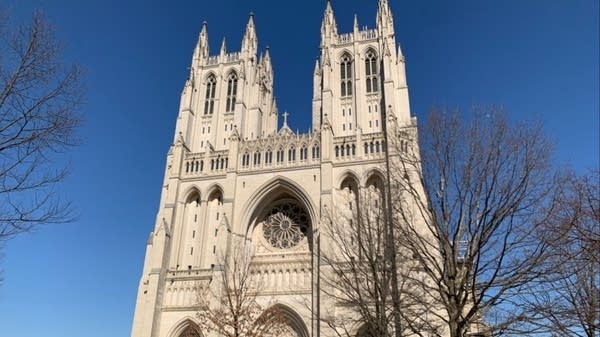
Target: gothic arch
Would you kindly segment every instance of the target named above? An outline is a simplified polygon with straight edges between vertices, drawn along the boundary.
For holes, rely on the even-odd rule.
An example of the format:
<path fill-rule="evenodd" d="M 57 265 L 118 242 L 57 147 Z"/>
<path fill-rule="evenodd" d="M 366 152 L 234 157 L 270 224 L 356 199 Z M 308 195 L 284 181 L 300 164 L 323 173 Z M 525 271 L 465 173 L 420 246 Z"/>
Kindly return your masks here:
<path fill-rule="evenodd" d="M 277 310 L 281 313 L 287 324 L 295 333 L 297 337 L 309 337 L 309 333 L 306 324 L 299 314 L 289 306 L 281 303 L 277 303 L 272 307 Z"/>
<path fill-rule="evenodd" d="M 211 196 L 216 192 L 220 193 L 222 198 L 223 198 L 224 194 L 223 188 L 222 188 L 221 184 L 215 183 L 211 185 L 206 189 L 205 197 L 206 196 L 206 201 L 210 200 Z"/>
<path fill-rule="evenodd" d="M 362 55 L 366 56 L 369 52 L 372 52 L 377 59 L 379 58 L 379 54 L 376 49 L 376 48 L 370 45 L 365 47 L 364 47 L 362 51 Z"/>
<path fill-rule="evenodd" d="M 215 79 L 215 81 L 217 80 L 217 76 L 215 72 L 214 71 L 210 71 L 206 73 L 203 80 L 203 84 L 206 84 L 211 78 L 211 77 Z"/>
<path fill-rule="evenodd" d="M 232 75 L 234 75 L 239 78 L 238 72 L 236 68 L 231 68 L 225 71 L 226 76 L 223 78 L 226 80 Z"/>
<path fill-rule="evenodd" d="M 202 192 L 201 194 L 200 188 L 195 185 L 192 185 L 185 190 L 182 195 L 183 197 L 181 200 L 186 203 L 188 202 L 190 198 L 194 196 L 196 193 L 200 199 L 202 196 Z"/>
<path fill-rule="evenodd" d="M 362 177 L 362 182 L 364 187 L 368 187 L 367 184 L 369 180 L 377 178 L 377 179 L 381 180 L 382 184 L 386 180 L 385 177 L 386 177 L 383 171 L 378 168 L 372 168 L 364 173 Z"/>
<path fill-rule="evenodd" d="M 354 62 L 354 57 L 352 52 L 347 49 L 344 49 L 338 53 L 338 61 L 341 61 L 346 56 L 347 56 L 350 62 Z"/>
<path fill-rule="evenodd" d="M 197 337 L 202 337 L 204 336 L 200 330 L 199 325 L 195 322 L 193 318 L 189 317 L 186 317 L 177 322 L 171 330 L 166 336 L 173 337 L 189 337 L 185 333 L 190 331 L 197 333 Z M 190 337 L 196 337 L 192 334 Z"/>
<path fill-rule="evenodd" d="M 277 176 L 264 184 L 258 189 L 244 206 L 241 220 L 241 224 L 245 226 L 245 234 L 248 236 L 253 229 L 258 223 L 260 217 L 264 214 L 265 207 L 273 203 L 282 198 L 291 198 L 297 200 L 306 210 L 310 218 L 311 225 L 318 222 L 318 218 L 315 206 L 306 190 L 301 186 L 295 182 L 287 178 L 281 176 Z"/>
<path fill-rule="evenodd" d="M 338 189 L 343 189 L 342 184 L 349 179 L 358 187 L 362 186 L 360 180 L 357 175 L 354 171 L 348 169 L 344 171 L 339 175 L 337 180 L 336 185 Z"/>

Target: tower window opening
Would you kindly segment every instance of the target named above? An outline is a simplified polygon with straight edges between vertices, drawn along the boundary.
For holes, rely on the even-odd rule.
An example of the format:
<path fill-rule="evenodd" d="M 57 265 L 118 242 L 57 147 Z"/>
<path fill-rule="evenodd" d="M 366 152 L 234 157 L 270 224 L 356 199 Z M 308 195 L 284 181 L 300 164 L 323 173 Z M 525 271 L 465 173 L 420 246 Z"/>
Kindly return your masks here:
<path fill-rule="evenodd" d="M 356 145 L 353 144 L 352 147 L 352 156 L 355 156 L 356 154 Z"/>
<path fill-rule="evenodd" d="M 343 124 L 342 127 L 343 131 L 347 130 L 346 129 L 346 124 Z"/>
<path fill-rule="evenodd" d="M 342 58 L 340 64 L 341 93 L 341 97 L 347 97 L 352 96 L 352 91 L 353 93 L 352 86 L 353 88 L 352 81 L 352 61 L 349 55 L 345 54 Z"/>
<path fill-rule="evenodd" d="M 320 156 L 320 150 L 319 146 L 313 146 L 312 151 L 312 159 L 318 159 Z"/>
<path fill-rule="evenodd" d="M 369 149 L 368 143 L 364 143 L 364 153 L 367 154 L 369 153 L 368 149 Z"/>
<path fill-rule="evenodd" d="M 236 102 L 237 89 L 238 81 L 237 75 L 235 73 L 231 73 L 229 76 L 228 81 L 227 97 L 226 104 L 226 112 L 230 112 L 234 111 Z"/>
<path fill-rule="evenodd" d="M 194 230 L 192 233 L 192 238 L 195 238 L 196 231 Z"/>
<path fill-rule="evenodd" d="M 337 145 L 335 148 L 335 156 L 338 157 L 339 157 L 339 148 Z"/>
<path fill-rule="evenodd" d="M 378 87 L 377 64 L 377 58 L 375 54 L 371 49 L 367 53 L 365 60 L 366 78 L 366 93 L 373 93 L 378 92 Z"/>
<path fill-rule="evenodd" d="M 218 229 L 215 229 L 215 237 L 219 236 L 218 235 Z"/>
<path fill-rule="evenodd" d="M 212 115 L 214 111 L 215 94 L 216 90 L 216 80 L 214 75 L 211 75 L 207 81 L 206 86 L 206 92 L 205 103 L 204 114 L 207 115 Z"/>
<path fill-rule="evenodd" d="M 294 147 L 293 147 L 289 149 L 288 154 L 288 161 L 291 162 L 295 161 L 296 157 L 296 151 Z"/>
<path fill-rule="evenodd" d="M 204 163 L 201 159 L 200 164 L 200 169 L 201 173 L 203 171 Z M 198 168 L 196 164 L 196 170 L 197 172 L 197 168 Z"/>
<path fill-rule="evenodd" d="M 282 163 L 284 160 L 284 152 L 282 148 L 278 148 L 280 149 L 277 152 L 277 163 Z"/>
<path fill-rule="evenodd" d="M 261 154 L 260 152 L 256 152 L 254 155 L 254 165 L 260 165 L 261 161 Z"/>
<path fill-rule="evenodd" d="M 349 156 L 351 155 L 351 151 L 350 150 L 351 148 L 349 144 L 347 144 L 346 147 L 346 155 Z"/>

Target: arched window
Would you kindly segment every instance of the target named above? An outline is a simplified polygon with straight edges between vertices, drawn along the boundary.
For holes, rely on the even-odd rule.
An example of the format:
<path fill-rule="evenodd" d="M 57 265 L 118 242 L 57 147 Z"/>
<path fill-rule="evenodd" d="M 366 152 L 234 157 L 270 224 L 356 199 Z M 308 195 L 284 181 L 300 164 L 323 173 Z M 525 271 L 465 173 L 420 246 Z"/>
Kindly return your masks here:
<path fill-rule="evenodd" d="M 254 157 L 254 165 L 260 165 L 261 159 L 261 153 L 259 152 L 255 152 Z"/>
<path fill-rule="evenodd" d="M 377 57 L 373 50 L 369 50 L 366 55 L 365 61 L 366 77 L 366 92 L 371 93 L 378 92 L 378 82 L 377 61 Z"/>
<path fill-rule="evenodd" d="M 296 152 L 294 147 L 291 147 L 288 151 L 288 161 L 291 162 L 295 161 L 296 156 Z"/>
<path fill-rule="evenodd" d="M 283 162 L 284 158 L 284 152 L 282 148 L 279 148 L 277 152 L 277 163 L 279 163 Z"/>
<path fill-rule="evenodd" d="M 202 172 L 204 167 L 204 163 L 202 159 L 200 162 L 200 171 Z M 198 171 L 198 162 L 196 162 L 196 171 Z"/>
<path fill-rule="evenodd" d="M 302 148 L 300 150 L 300 160 L 304 161 L 305 160 L 306 160 L 308 156 L 307 155 L 307 150 L 306 145 L 302 145 Z"/>
<path fill-rule="evenodd" d="M 341 76 L 340 74 L 341 84 L 341 97 L 345 97 L 352 96 L 353 89 L 352 80 L 352 60 L 348 54 L 343 54 L 340 64 L 340 68 Z"/>
<path fill-rule="evenodd" d="M 201 335 L 197 329 L 191 326 L 190 326 L 184 331 L 183 331 L 179 337 L 201 337 Z"/>
<path fill-rule="evenodd" d="M 352 146 L 352 156 L 355 156 L 356 154 L 356 146 L 354 143 Z"/>
<path fill-rule="evenodd" d="M 242 166 L 244 167 L 249 165 L 249 154 L 247 152 L 242 155 Z"/>
<path fill-rule="evenodd" d="M 237 87 L 238 81 L 237 75 L 233 72 L 229 75 L 228 80 L 227 98 L 226 103 L 226 112 L 230 112 L 234 111 L 236 102 Z"/>
<path fill-rule="evenodd" d="M 216 80 L 214 75 L 211 75 L 208 79 L 206 85 L 206 92 L 205 103 L 204 114 L 207 115 L 213 114 L 214 110 L 214 105 L 216 89 Z"/>
<path fill-rule="evenodd" d="M 364 153 L 367 154 L 370 152 L 368 151 L 369 149 L 368 143 L 364 143 Z"/>
<path fill-rule="evenodd" d="M 318 159 L 320 156 L 320 149 L 318 145 L 314 145 L 312 149 L 312 159 Z"/>
<path fill-rule="evenodd" d="M 335 156 L 338 157 L 339 157 L 339 146 L 335 146 Z"/>
<path fill-rule="evenodd" d="M 271 149 L 267 149 L 267 151 L 265 153 L 265 164 L 270 165 L 272 162 L 272 151 Z"/>

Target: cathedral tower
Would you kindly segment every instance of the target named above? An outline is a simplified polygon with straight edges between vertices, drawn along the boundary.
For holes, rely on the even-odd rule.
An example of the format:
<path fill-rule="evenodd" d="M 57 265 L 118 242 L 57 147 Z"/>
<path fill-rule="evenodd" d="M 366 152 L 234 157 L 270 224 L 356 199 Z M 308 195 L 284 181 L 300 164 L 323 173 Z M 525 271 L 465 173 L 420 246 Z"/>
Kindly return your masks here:
<path fill-rule="evenodd" d="M 336 195 L 369 185 L 380 186 L 388 143 L 386 128 L 398 128 L 413 132 L 416 124 L 410 113 L 403 55 L 396 44 L 393 17 L 387 0 L 379 0 L 375 29 L 361 28 L 355 16 L 353 31 L 339 34 L 331 2 L 327 2 L 321 28 L 320 55 L 315 65 L 312 119 L 312 131 L 306 134 L 295 134 L 287 125 L 287 112 L 282 127 L 278 128 L 278 112 L 273 93 L 273 72 L 269 50 L 258 53 L 258 41 L 254 16 L 249 17 L 240 52 L 229 52 L 224 39 L 218 53 L 211 54 L 208 44 L 208 25 L 203 23 L 193 55 L 189 77 L 183 88 L 173 143 L 168 151 L 159 209 L 154 228 L 148 240 L 144 265 L 139 287 L 131 337 L 163 337 L 200 336 L 202 332 L 196 330 L 196 294 L 199 287 L 211 281 L 219 263 L 218 254 L 229 251 L 241 241 L 250 242 L 254 250 L 253 264 L 264 281 L 265 291 L 285 312 L 295 337 L 321 336 L 317 316 L 325 303 L 319 296 L 320 277 L 319 250 L 328 243 L 319 241 L 319 228 L 324 208 L 336 206 Z"/>

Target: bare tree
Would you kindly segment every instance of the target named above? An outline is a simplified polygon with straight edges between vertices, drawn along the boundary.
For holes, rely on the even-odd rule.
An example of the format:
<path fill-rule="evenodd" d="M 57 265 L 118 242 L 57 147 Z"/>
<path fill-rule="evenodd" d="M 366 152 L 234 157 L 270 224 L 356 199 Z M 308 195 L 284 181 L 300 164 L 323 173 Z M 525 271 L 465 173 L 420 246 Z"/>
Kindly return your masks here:
<path fill-rule="evenodd" d="M 392 163 L 390 187 L 393 192 L 393 212 L 398 248 L 410 251 L 420 273 L 402 275 L 419 284 L 443 310 L 429 312 L 438 320 L 444 322 L 447 332 L 452 337 L 468 336 L 486 318 L 495 329 L 494 333 L 502 333 L 505 327 L 524 319 L 528 314 L 525 309 L 514 304 L 522 289 L 541 278 L 550 269 L 548 243 L 539 237 L 555 206 L 556 183 L 551 164 L 552 147 L 539 124 L 513 124 L 500 111 L 490 110 L 475 114 L 471 119 L 438 109 L 432 109 L 426 122 L 419 130 L 419 145 L 415 136 L 397 129 L 392 131 L 390 150 L 400 154 Z M 421 281 L 412 275 L 427 275 Z"/>
<path fill-rule="evenodd" d="M 72 219 L 70 204 L 60 199 L 55 193 L 57 184 L 66 177 L 66 168 L 57 168 L 52 162 L 56 155 L 76 144 L 75 131 L 80 122 L 77 112 L 82 100 L 81 70 L 76 66 L 64 66 L 60 58 L 61 45 L 55 39 L 53 31 L 40 14 L 33 14 L 32 22 L 14 29 L 6 14 L 0 11 L 0 241 L 4 241 L 42 224 L 64 222 Z"/>
<path fill-rule="evenodd" d="M 599 171 L 595 171 L 585 176 L 568 175 L 557 199 L 559 203 L 554 216 L 546 225 L 545 229 L 550 234 L 545 237 L 553 253 L 552 258 L 556 266 L 551 272 L 544 276 L 543 281 L 533 287 L 527 292 L 523 294 L 522 299 L 529 311 L 536 314 L 527 323 L 541 333 L 554 332 L 562 336 L 595 337 L 600 335 L 600 179 Z"/>
<path fill-rule="evenodd" d="M 396 250 L 396 266 L 387 253 L 394 248 L 388 239 L 389 225 L 385 200 L 383 177 L 367 181 L 367 186 L 362 188 L 350 179 L 343 181 L 341 190 L 335 192 L 335 206 L 326 210 L 322 222 L 322 234 L 328 244 L 321 252 L 322 269 L 321 276 L 321 290 L 333 304 L 329 308 L 331 312 L 321 312 L 321 320 L 339 337 L 371 337 L 394 336 L 396 331 L 395 324 L 393 296 L 393 274 L 417 273 L 416 264 L 410 262 L 410 254 Z M 422 336 L 429 336 L 440 328 L 435 321 L 429 319 L 428 312 L 433 309 L 434 302 L 428 302 L 419 283 L 413 283 L 411 278 L 399 277 L 400 309 L 402 328 L 401 335 Z"/>
<path fill-rule="evenodd" d="M 261 288 L 260 276 L 254 272 L 251 261 L 252 257 L 250 250 L 242 245 L 233 248 L 229 254 L 220 256 L 219 263 L 215 268 L 215 276 L 207 287 L 200 290 L 197 316 L 203 331 L 226 337 L 254 337 L 285 336 L 290 332 L 283 313 L 275 306 L 268 303 L 265 307 L 259 300 Z"/>

